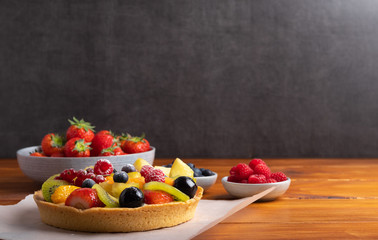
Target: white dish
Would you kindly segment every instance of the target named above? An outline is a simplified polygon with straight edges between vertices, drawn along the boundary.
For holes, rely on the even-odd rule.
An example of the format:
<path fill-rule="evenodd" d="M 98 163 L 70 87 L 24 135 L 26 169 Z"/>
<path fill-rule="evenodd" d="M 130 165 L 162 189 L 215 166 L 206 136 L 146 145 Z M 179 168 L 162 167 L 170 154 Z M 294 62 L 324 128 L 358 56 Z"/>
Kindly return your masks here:
<path fill-rule="evenodd" d="M 218 174 L 216 172 L 215 175 L 208 176 L 196 177 L 196 183 L 197 185 L 202 187 L 204 190 L 205 192 L 208 189 L 213 185 L 214 185 L 217 179 Z"/>
<path fill-rule="evenodd" d="M 147 152 L 114 156 L 86 157 L 80 157 L 76 158 L 68 157 L 40 157 L 30 156 L 30 153 L 41 147 L 39 146 L 33 146 L 31 147 L 24 148 L 17 151 L 17 158 L 19 166 L 24 174 L 30 178 L 38 182 L 42 182 L 51 176 L 62 171 L 66 169 L 73 168 L 76 170 L 83 169 L 89 166 L 93 166 L 99 159 L 108 159 L 112 163 L 114 168 L 120 171 L 122 167 L 128 163 L 133 164 L 137 158 L 143 158 L 152 165 L 155 157 L 155 153 L 156 149 L 151 146 L 151 150 Z"/>
<path fill-rule="evenodd" d="M 252 196 L 259 193 L 264 191 L 272 187 L 275 187 L 275 189 L 260 199 L 260 201 L 271 201 L 277 198 L 285 193 L 289 187 L 291 182 L 291 179 L 289 178 L 285 181 L 273 183 L 256 184 L 240 183 L 236 183 L 227 181 L 228 176 L 222 178 L 222 183 L 226 191 L 232 196 L 240 198 Z"/>

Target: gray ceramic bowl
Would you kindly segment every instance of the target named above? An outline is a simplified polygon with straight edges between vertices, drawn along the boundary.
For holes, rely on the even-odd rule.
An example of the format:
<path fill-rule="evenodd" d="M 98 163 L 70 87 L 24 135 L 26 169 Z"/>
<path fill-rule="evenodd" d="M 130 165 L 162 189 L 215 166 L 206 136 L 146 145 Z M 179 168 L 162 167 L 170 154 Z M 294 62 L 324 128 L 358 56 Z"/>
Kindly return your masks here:
<path fill-rule="evenodd" d="M 273 183 L 258 184 L 236 183 L 227 181 L 228 176 L 222 178 L 222 183 L 226 191 L 231 195 L 238 198 L 249 197 L 264 191 L 274 186 L 276 188 L 275 189 L 260 199 L 258 200 L 263 201 L 271 201 L 277 198 L 285 193 L 289 187 L 291 182 L 291 179 L 289 178 L 285 181 Z"/>
<path fill-rule="evenodd" d="M 122 155 L 118 156 L 86 157 L 82 158 L 60 157 L 38 157 L 30 156 L 30 152 L 34 152 L 35 150 L 40 148 L 40 146 L 34 146 L 21 149 L 17 151 L 17 157 L 18 163 L 23 173 L 30 178 L 38 182 L 42 182 L 51 176 L 60 172 L 66 169 L 73 168 L 76 170 L 83 169 L 89 166 L 93 166 L 99 159 L 108 159 L 113 165 L 114 169 L 120 170 L 124 165 L 128 163 L 133 164 L 136 159 L 140 158 L 144 159 L 152 165 L 155 157 L 155 148 L 151 146 L 151 150 L 146 152 L 133 154 Z"/>
<path fill-rule="evenodd" d="M 216 172 L 215 175 L 209 176 L 195 177 L 197 185 L 202 187 L 204 190 L 205 191 L 211 187 L 216 182 L 218 174 Z"/>

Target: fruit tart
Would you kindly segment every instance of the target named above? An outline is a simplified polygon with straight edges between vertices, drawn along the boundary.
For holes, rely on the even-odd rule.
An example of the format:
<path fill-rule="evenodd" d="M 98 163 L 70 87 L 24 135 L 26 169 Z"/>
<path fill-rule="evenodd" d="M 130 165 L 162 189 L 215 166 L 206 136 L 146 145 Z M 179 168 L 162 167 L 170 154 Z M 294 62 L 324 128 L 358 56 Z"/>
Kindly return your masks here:
<path fill-rule="evenodd" d="M 69 230 L 89 232 L 125 232 L 144 231 L 174 226 L 188 221 L 193 218 L 197 205 L 203 194 L 203 189 L 196 185 L 193 174 L 184 169 L 174 169 L 178 174 L 174 177 L 167 177 L 162 170 L 155 168 L 143 159 L 137 159 L 135 163 L 124 166 L 121 170 L 117 171 L 107 159 L 100 159 L 94 166 L 79 170 L 69 169 L 51 177 L 43 183 L 41 190 L 35 192 L 34 199 L 38 207 L 42 221 L 48 225 Z"/>

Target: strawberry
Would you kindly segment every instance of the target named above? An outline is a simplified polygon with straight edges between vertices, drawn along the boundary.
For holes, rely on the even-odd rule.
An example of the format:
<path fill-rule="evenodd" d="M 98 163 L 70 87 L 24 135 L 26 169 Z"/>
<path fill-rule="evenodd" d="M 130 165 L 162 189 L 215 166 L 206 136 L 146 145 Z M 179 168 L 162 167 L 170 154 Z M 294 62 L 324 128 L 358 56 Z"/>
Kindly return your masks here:
<path fill-rule="evenodd" d="M 49 133 L 44 136 L 41 143 L 42 151 L 48 156 L 55 154 L 63 153 L 64 147 L 64 139 L 60 135 L 52 133 Z"/>
<path fill-rule="evenodd" d="M 50 158 L 51 157 L 65 157 L 64 152 L 56 152 L 56 153 L 51 154 Z M 64 147 L 63 146 L 63 151 L 64 151 Z"/>
<path fill-rule="evenodd" d="M 91 148 L 89 147 L 90 143 L 84 141 L 84 139 L 78 138 L 71 138 L 71 139 L 67 141 L 64 147 L 64 155 L 67 157 L 89 157 L 90 155 L 90 150 Z"/>
<path fill-rule="evenodd" d="M 94 126 L 92 126 L 89 122 L 85 122 L 83 119 L 79 120 L 74 117 L 73 116 L 73 120 L 68 120 L 71 125 L 67 130 L 66 135 L 66 137 L 67 141 L 71 139 L 72 138 L 81 138 L 85 140 L 87 142 L 91 142 L 94 136 Z"/>
<path fill-rule="evenodd" d="M 95 189 L 87 188 L 81 188 L 74 190 L 67 198 L 65 202 L 66 207 L 67 206 L 71 206 L 80 209 L 86 209 L 94 207 L 105 207 L 105 204 L 101 202 Z"/>
<path fill-rule="evenodd" d="M 128 137 L 125 141 L 123 145 L 121 145 L 124 152 L 127 153 L 136 153 L 145 152 L 150 150 L 150 146 L 149 142 L 145 139 L 145 135 L 143 133 L 142 136 L 138 137 Z"/>
<path fill-rule="evenodd" d="M 35 152 L 30 153 L 30 156 L 39 157 L 48 157 L 42 152 L 35 151 Z"/>
<path fill-rule="evenodd" d="M 102 134 L 96 134 L 92 140 L 91 147 L 92 149 L 90 153 L 91 153 L 91 156 L 98 156 L 101 154 L 102 150 L 112 147 L 114 143 L 114 137 L 110 134 L 100 133 Z"/>
<path fill-rule="evenodd" d="M 114 145 L 110 147 L 102 150 L 100 154 L 100 156 L 110 156 L 121 155 L 125 155 L 125 153 L 123 151 L 118 145 L 114 144 L 112 144 Z"/>
<path fill-rule="evenodd" d="M 156 191 L 144 190 L 144 200 L 146 204 L 159 204 L 168 203 L 174 201 L 174 200 L 173 196 L 163 191 Z"/>

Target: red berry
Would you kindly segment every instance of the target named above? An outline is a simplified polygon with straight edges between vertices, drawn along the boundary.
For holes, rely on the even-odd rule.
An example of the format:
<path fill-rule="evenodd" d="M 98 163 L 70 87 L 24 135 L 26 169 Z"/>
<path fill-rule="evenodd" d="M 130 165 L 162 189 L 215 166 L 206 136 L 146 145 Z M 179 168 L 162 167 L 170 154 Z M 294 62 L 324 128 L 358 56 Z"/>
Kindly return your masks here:
<path fill-rule="evenodd" d="M 271 178 L 276 180 L 278 182 L 285 181 L 287 180 L 287 176 L 282 172 L 276 172 L 271 174 Z"/>
<path fill-rule="evenodd" d="M 106 159 L 101 159 L 97 161 L 94 167 L 94 173 L 97 175 L 110 175 L 113 171 L 113 165 Z"/>
<path fill-rule="evenodd" d="M 241 181 L 241 179 L 235 175 L 232 175 L 228 177 L 227 181 L 231 182 L 240 183 Z"/>
<path fill-rule="evenodd" d="M 250 168 L 252 168 L 254 171 L 255 166 L 257 166 L 259 164 L 263 164 L 267 165 L 266 164 L 262 159 L 252 159 L 249 164 Z"/>
<path fill-rule="evenodd" d="M 261 174 L 265 176 L 267 180 L 269 177 L 270 179 L 271 172 L 270 168 L 267 165 L 263 164 L 259 164 L 255 166 L 254 171 L 255 174 Z"/>
<path fill-rule="evenodd" d="M 146 204 L 159 204 L 168 203 L 174 201 L 174 198 L 169 194 L 163 191 L 155 191 L 145 190 L 144 193 L 144 200 Z"/>
<path fill-rule="evenodd" d="M 155 168 L 150 165 L 145 165 L 141 168 L 140 173 L 141 175 L 146 178 L 148 174 L 154 170 L 154 169 Z"/>
<path fill-rule="evenodd" d="M 266 183 L 266 177 L 264 175 L 260 174 L 252 174 L 248 179 L 248 183 L 253 183 L 251 184 L 258 183 Z"/>
<path fill-rule="evenodd" d="M 237 167 L 235 166 L 231 168 L 229 172 L 231 176 L 232 176 L 236 175 L 237 169 Z"/>
<path fill-rule="evenodd" d="M 72 168 L 71 169 L 67 169 L 63 171 L 60 175 L 60 178 L 67 181 L 67 182 L 72 183 L 73 183 L 73 181 L 76 177 L 77 176 L 77 172 Z"/>
<path fill-rule="evenodd" d="M 103 175 L 97 175 L 94 180 L 96 183 L 100 183 L 105 181 L 105 179 Z"/>
<path fill-rule="evenodd" d="M 248 179 L 249 176 L 255 172 L 248 166 L 249 165 L 243 163 L 239 163 L 236 167 L 236 170 L 235 175 L 239 177 L 241 180 L 246 179 Z"/>
<path fill-rule="evenodd" d="M 97 192 L 95 189 L 87 188 L 80 188 L 75 190 L 68 196 L 68 197 L 65 202 L 66 207 L 67 206 L 71 206 L 80 209 L 86 209 L 94 207 L 104 207 L 105 205 L 106 204 L 102 203 L 97 194 Z"/>
<path fill-rule="evenodd" d="M 268 183 L 275 183 L 278 181 L 274 180 L 276 179 L 271 178 L 267 179 L 266 183 L 267 182 Z"/>
<path fill-rule="evenodd" d="M 147 183 L 152 181 L 161 182 L 165 182 L 165 176 L 163 172 L 159 169 L 154 169 L 153 171 L 149 172 L 145 178 L 145 182 Z"/>

